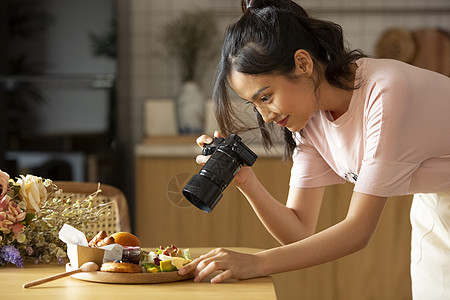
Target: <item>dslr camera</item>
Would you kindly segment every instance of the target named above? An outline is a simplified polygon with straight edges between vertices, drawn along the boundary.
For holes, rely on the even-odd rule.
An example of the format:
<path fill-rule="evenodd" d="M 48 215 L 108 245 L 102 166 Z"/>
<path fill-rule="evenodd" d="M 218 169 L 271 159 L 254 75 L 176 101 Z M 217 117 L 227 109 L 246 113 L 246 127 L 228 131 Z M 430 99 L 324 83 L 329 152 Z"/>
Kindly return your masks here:
<path fill-rule="evenodd" d="M 243 165 L 252 166 L 256 160 L 258 156 L 243 143 L 238 135 L 233 134 L 226 138 L 214 138 L 212 143 L 203 145 L 202 155 L 211 155 L 198 174 L 193 175 L 193 176 L 184 188 L 182 192 L 186 199 L 198 208 L 206 212 L 211 212 L 223 195 L 222 193 L 232 180 L 236 174 Z"/>

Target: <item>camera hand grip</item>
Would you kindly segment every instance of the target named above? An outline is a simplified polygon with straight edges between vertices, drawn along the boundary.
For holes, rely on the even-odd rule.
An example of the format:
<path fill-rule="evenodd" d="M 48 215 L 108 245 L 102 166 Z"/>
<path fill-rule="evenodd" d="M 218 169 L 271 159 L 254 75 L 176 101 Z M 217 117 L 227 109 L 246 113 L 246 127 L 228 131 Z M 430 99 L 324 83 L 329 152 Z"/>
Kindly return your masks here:
<path fill-rule="evenodd" d="M 212 155 L 217 149 L 218 145 L 220 145 L 224 140 L 224 138 L 220 138 L 214 137 L 212 142 L 208 144 L 204 144 L 202 151 L 202 155 L 207 156 Z"/>

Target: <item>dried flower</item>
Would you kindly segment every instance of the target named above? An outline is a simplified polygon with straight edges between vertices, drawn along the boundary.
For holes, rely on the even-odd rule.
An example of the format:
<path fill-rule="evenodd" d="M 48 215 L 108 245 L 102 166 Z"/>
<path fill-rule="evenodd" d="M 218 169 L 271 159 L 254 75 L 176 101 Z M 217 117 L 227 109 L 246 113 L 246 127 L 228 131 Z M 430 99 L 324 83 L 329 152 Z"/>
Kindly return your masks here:
<path fill-rule="evenodd" d="M 93 199 L 101 192 L 100 185 L 96 191 L 82 200 L 72 196 L 62 197 L 62 191 L 50 180 L 31 175 L 21 176 L 16 181 L 9 179 L 9 175 L 0 170 L 0 183 L 1 191 L 7 191 L 0 200 L 0 265 L 11 263 L 23 268 L 24 258 L 31 258 L 36 263 L 43 262 L 48 263 L 54 261 L 63 264 L 66 257 L 66 244 L 59 239 L 58 233 L 64 224 L 68 224 L 77 228 L 88 235 L 94 235 L 90 230 L 94 225 L 103 223 L 103 218 L 111 213 L 112 202 L 96 206 L 92 205 Z M 3 185 L 9 181 L 8 188 Z"/>
<path fill-rule="evenodd" d="M 0 199 L 2 199 L 6 194 L 9 190 L 9 175 L 6 173 L 0 170 Z"/>
<path fill-rule="evenodd" d="M 0 247 L 0 264 L 4 264 L 9 262 L 14 264 L 18 266 L 19 267 L 23 267 L 23 259 L 18 249 L 11 245 L 6 246 Z"/>
<path fill-rule="evenodd" d="M 13 201 L 11 200 L 10 196 L 6 195 L 0 201 L 0 230 L 7 234 L 12 233 L 16 234 L 22 230 L 23 226 L 20 222 L 21 222 L 25 219 L 26 213 L 20 209 L 18 205 Z"/>
<path fill-rule="evenodd" d="M 47 198 L 47 190 L 41 177 L 30 175 L 25 176 L 21 175 L 16 184 L 20 186 L 20 195 L 21 199 L 27 203 L 27 207 L 26 207 L 28 211 L 32 211 L 39 212 L 41 203 L 43 203 Z"/>
<path fill-rule="evenodd" d="M 180 64 L 182 75 L 182 81 L 196 80 L 201 73 L 200 63 L 210 60 L 216 53 L 215 40 L 217 33 L 217 26 L 212 11 L 208 10 L 198 10 L 194 11 L 185 11 L 177 18 L 165 24 L 163 30 L 162 41 L 166 47 L 168 52 L 176 58 Z"/>

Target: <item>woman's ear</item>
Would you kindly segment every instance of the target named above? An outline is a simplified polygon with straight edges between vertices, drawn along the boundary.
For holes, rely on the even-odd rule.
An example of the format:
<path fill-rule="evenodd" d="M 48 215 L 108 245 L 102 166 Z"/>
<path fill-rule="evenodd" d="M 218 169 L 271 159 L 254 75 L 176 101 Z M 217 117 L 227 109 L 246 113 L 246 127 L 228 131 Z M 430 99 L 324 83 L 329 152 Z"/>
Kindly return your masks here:
<path fill-rule="evenodd" d="M 314 65 L 313 61 L 311 57 L 307 51 L 303 49 L 300 49 L 295 52 L 294 56 L 295 64 L 295 74 L 310 77 L 312 74 L 314 69 Z"/>

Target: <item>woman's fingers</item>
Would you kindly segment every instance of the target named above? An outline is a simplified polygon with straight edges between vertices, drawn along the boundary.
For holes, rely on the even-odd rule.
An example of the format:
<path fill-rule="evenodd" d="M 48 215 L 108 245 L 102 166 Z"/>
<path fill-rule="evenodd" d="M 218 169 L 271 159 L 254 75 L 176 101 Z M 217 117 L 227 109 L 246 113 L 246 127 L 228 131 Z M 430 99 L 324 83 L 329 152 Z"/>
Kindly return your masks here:
<path fill-rule="evenodd" d="M 202 135 L 196 139 L 196 143 L 202 148 L 203 148 L 205 144 L 208 144 L 212 142 L 213 140 L 213 138 L 207 135 Z M 219 131 L 215 131 L 214 133 L 214 137 L 219 138 L 224 138 L 224 137 Z"/>
<path fill-rule="evenodd" d="M 214 137 L 217 137 L 224 138 L 224 137 L 219 131 L 215 131 L 214 133 Z"/>
<path fill-rule="evenodd" d="M 196 160 L 197 164 L 201 164 L 201 165 L 205 164 L 207 160 L 208 160 L 210 156 L 208 156 L 198 155 L 196 158 Z"/>
<path fill-rule="evenodd" d="M 226 257 L 223 256 L 223 249 L 218 248 L 199 258 L 201 261 L 197 264 L 195 272 L 194 271 L 195 277 L 194 282 L 200 282 L 209 275 L 214 272 L 220 270 L 227 270 L 227 264 Z M 215 281 L 218 282 L 220 281 Z"/>
<path fill-rule="evenodd" d="M 219 274 L 212 278 L 210 282 L 213 283 L 218 283 L 232 277 L 232 272 L 229 270 L 225 270 L 225 271 Z"/>
<path fill-rule="evenodd" d="M 216 271 L 223 271 L 214 277 L 209 281 L 212 283 L 218 283 L 226 279 L 231 278 L 233 273 L 229 266 L 229 261 L 220 257 L 213 257 L 203 261 L 197 266 L 197 270 L 200 269 L 193 282 L 200 282 L 209 275 Z M 203 264 L 205 266 L 202 268 Z"/>
<path fill-rule="evenodd" d="M 214 255 L 216 249 L 213 250 L 205 254 L 200 256 L 200 257 L 193 260 L 193 261 L 186 265 L 181 269 L 177 272 L 181 275 L 184 275 L 189 273 L 195 270 L 198 264 L 205 259 Z"/>
<path fill-rule="evenodd" d="M 210 144 L 213 140 L 214 139 L 207 135 L 202 135 L 196 139 L 196 143 L 202 148 L 203 148 L 205 144 Z M 211 156 L 206 156 L 200 155 L 196 157 L 196 160 L 197 164 L 204 165 L 209 158 Z M 217 131 L 214 132 L 214 137 L 224 137 Z"/>
<path fill-rule="evenodd" d="M 212 142 L 213 140 L 210 136 L 204 135 L 202 135 L 196 139 L 196 143 L 202 148 L 203 148 L 205 144 L 208 144 Z M 210 157 L 208 156 L 198 155 L 196 158 L 196 160 L 197 164 L 204 165 L 208 159 Z"/>
<path fill-rule="evenodd" d="M 196 143 L 202 148 L 203 148 L 204 144 L 208 144 L 212 142 L 213 140 L 210 136 L 204 135 L 202 135 L 196 139 Z"/>
<path fill-rule="evenodd" d="M 202 256 L 196 259 L 178 271 L 179 275 L 183 275 L 191 272 L 195 275 L 194 282 L 200 282 L 213 273 L 217 271 L 223 271 L 211 279 L 210 283 L 218 283 L 230 278 L 241 279 L 255 277 L 257 271 L 255 267 L 258 263 L 255 256 L 241 253 L 219 248 L 217 248 Z"/>
<path fill-rule="evenodd" d="M 211 264 L 220 249 L 215 249 L 205 254 L 194 260 L 188 264 L 178 271 L 178 274 L 183 275 L 194 272 L 195 277 L 194 281 L 199 282 L 204 279 L 208 275 L 216 270 L 215 266 L 218 264 Z"/>
<path fill-rule="evenodd" d="M 200 261 L 199 259 L 196 259 L 194 260 L 188 264 L 184 266 L 178 272 L 179 275 L 184 275 L 193 272 L 196 268 L 196 267 Z"/>

